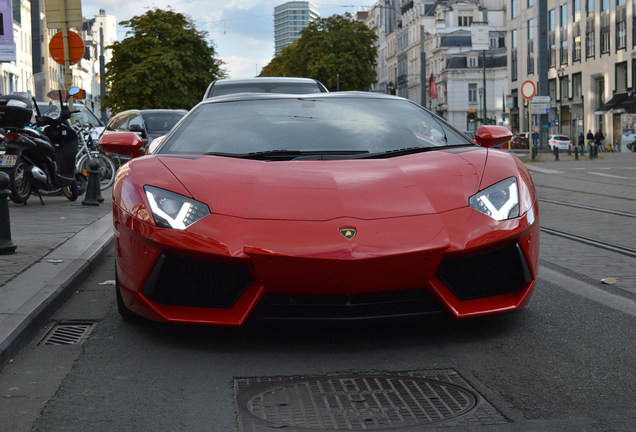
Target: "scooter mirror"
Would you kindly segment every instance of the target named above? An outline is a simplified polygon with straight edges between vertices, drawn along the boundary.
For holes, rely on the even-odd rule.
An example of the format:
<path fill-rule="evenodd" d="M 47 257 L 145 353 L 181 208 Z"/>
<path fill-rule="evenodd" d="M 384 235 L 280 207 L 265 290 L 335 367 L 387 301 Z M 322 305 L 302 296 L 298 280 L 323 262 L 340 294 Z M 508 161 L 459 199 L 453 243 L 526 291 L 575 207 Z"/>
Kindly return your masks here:
<path fill-rule="evenodd" d="M 78 87 L 71 87 L 69 90 L 68 94 L 71 96 L 73 96 L 79 93 L 82 90 Z"/>

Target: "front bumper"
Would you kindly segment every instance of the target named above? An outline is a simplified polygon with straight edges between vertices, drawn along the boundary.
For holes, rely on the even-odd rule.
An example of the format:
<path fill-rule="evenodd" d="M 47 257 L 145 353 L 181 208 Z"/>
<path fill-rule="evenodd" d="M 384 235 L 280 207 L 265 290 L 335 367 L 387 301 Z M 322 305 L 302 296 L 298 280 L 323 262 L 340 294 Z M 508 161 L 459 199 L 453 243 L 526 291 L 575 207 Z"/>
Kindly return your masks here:
<path fill-rule="evenodd" d="M 520 218 L 498 222 L 467 207 L 439 214 L 378 220 L 362 220 L 347 218 L 323 222 L 298 222 L 242 219 L 212 214 L 183 231 L 158 228 L 138 220 L 114 205 L 119 284 L 125 304 L 135 313 L 157 321 L 240 326 L 251 316 L 274 318 L 347 319 L 426 314 L 442 310 L 457 318 L 484 315 L 521 309 L 530 298 L 536 278 L 539 246 L 539 228 L 536 201 L 530 212 Z M 357 235 L 350 241 L 340 235 L 339 229 L 344 226 L 356 227 Z"/>

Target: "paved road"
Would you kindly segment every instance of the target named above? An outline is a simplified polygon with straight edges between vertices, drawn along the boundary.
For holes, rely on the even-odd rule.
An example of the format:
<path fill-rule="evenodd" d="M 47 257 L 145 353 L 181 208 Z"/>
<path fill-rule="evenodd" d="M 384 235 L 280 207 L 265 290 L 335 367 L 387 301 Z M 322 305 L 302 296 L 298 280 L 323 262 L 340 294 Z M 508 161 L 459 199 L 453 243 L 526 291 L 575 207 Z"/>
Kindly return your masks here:
<path fill-rule="evenodd" d="M 50 328 L 43 328 L 31 344 L 0 373 L 0 430 L 73 431 L 151 430 L 156 431 L 238 430 L 234 379 L 249 377 L 298 376 L 362 372 L 455 371 L 507 421 L 503 426 L 469 426 L 451 422 L 447 430 L 514 431 L 522 430 L 627 431 L 636 429 L 636 380 L 633 360 L 636 356 L 636 296 L 630 284 L 635 261 L 542 232 L 541 269 L 536 294 L 522 313 L 454 323 L 443 319 L 387 324 L 328 326 L 253 324 L 244 329 L 230 330 L 124 322 L 115 311 L 112 284 L 114 266 L 108 257 L 51 320 L 81 319 L 99 322 L 83 345 L 49 347 L 36 344 Z M 635 213 L 632 183 L 636 185 L 636 155 L 608 154 L 594 161 L 528 162 L 540 197 Z M 541 202 L 541 224 L 634 248 L 634 234 L 626 218 Z M 606 276 L 616 276 L 618 283 L 606 286 L 599 281 Z"/>

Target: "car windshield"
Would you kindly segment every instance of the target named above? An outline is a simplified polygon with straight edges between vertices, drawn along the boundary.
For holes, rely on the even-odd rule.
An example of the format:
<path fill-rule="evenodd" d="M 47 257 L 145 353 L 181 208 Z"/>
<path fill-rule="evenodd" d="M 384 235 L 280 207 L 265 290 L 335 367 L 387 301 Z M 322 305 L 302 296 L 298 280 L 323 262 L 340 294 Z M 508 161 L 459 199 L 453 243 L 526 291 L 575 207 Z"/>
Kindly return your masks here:
<path fill-rule="evenodd" d="M 240 93 L 270 93 L 293 94 L 299 94 L 320 93 L 321 91 L 317 83 L 270 83 L 264 82 L 262 83 L 248 83 L 222 84 L 218 83 L 214 85 L 211 97 L 218 96 Z"/>
<path fill-rule="evenodd" d="M 149 132 L 164 132 L 166 133 L 174 127 L 185 114 L 185 112 L 152 112 L 150 113 L 142 113 L 147 128 Z"/>
<path fill-rule="evenodd" d="M 365 152 L 373 153 L 415 148 L 431 148 L 458 145 L 475 145 L 439 118 L 408 100 L 345 97 L 329 98 L 306 98 L 257 99 L 199 104 L 166 140 L 158 154 L 190 154 L 223 153 L 230 155 L 287 150 L 306 152 L 332 151 L 359 153 Z"/>

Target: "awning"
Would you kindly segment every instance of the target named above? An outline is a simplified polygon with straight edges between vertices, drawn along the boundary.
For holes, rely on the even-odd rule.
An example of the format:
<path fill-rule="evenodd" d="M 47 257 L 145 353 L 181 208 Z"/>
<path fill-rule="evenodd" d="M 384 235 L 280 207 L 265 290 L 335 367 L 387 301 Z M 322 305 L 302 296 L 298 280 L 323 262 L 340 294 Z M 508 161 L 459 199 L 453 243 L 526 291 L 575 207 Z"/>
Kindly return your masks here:
<path fill-rule="evenodd" d="M 616 107 L 616 105 L 621 103 L 628 97 L 628 93 L 622 93 L 614 95 L 612 99 L 595 111 L 595 115 L 602 115 Z"/>
<path fill-rule="evenodd" d="M 633 111 L 635 98 L 633 92 L 628 94 L 630 95 L 624 99 L 620 103 L 616 104 L 614 108 L 613 107 L 612 112 L 616 114 L 623 113 L 630 111 Z"/>

